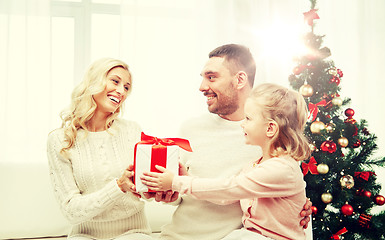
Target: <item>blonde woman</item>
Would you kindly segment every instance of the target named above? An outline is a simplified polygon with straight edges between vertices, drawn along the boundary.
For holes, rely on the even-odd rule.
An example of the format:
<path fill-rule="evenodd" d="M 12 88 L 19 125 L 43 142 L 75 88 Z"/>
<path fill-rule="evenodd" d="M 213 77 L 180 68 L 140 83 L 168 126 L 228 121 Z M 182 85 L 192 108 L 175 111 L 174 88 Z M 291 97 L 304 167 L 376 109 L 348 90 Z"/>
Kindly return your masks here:
<path fill-rule="evenodd" d="M 229 204 L 240 200 L 243 213 L 242 221 L 243 228 L 232 232 L 223 239 L 228 240 L 284 239 L 305 240 L 304 228 L 298 224 L 302 218 L 298 213 L 302 210 L 306 200 L 305 191 L 306 184 L 299 166 L 298 161 L 307 159 L 311 153 L 308 142 L 303 133 L 307 117 L 307 108 L 303 97 L 298 93 L 278 85 L 266 83 L 260 85 L 253 89 L 251 95 L 246 101 L 244 109 L 246 118 L 242 125 L 245 135 L 246 143 L 260 146 L 263 153 L 262 157 L 255 159 L 246 166 L 241 174 L 227 179 L 208 179 L 185 176 L 174 176 L 171 172 L 161 167 L 157 167 L 162 173 L 145 173 L 141 180 L 153 190 L 162 191 L 171 189 L 182 194 L 189 194 L 198 199 L 211 201 L 220 204 Z"/>
<path fill-rule="evenodd" d="M 73 91 L 69 109 L 62 112 L 62 127 L 51 132 L 48 137 L 47 152 L 51 178 L 57 200 L 64 215 L 73 226 L 67 239 L 132 239 L 136 240 L 149 239 L 150 228 L 144 214 L 144 203 L 130 192 L 127 185 L 130 174 L 126 169 L 133 161 L 133 151 L 135 143 L 139 141 L 141 130 L 139 125 L 135 122 L 124 120 L 118 117 L 124 103 L 132 88 L 132 78 L 127 64 L 117 59 L 104 58 L 92 63 L 86 72 L 82 81 Z"/>

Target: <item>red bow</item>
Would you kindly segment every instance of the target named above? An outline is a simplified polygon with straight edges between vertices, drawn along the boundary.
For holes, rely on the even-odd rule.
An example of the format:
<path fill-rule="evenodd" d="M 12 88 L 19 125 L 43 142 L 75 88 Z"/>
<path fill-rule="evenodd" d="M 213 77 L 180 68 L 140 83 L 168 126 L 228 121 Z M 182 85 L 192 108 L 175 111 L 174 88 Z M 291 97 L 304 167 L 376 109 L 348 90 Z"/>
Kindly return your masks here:
<path fill-rule="evenodd" d="M 323 100 L 322 100 L 316 104 L 314 104 L 310 102 L 308 107 L 309 109 L 309 114 L 308 119 L 310 119 L 312 115 L 312 119 L 313 122 L 316 118 L 319 110 L 318 107 L 319 106 L 325 106 L 327 103 L 325 99 Z"/>
<path fill-rule="evenodd" d="M 311 157 L 308 164 L 304 162 L 301 163 L 301 168 L 302 166 L 304 177 L 308 172 L 309 170 L 310 172 L 310 173 L 314 175 L 318 175 L 319 174 L 317 168 L 316 163 L 317 165 L 317 163 L 314 157 Z"/>
<path fill-rule="evenodd" d="M 147 135 L 142 132 L 141 135 L 141 141 L 138 143 L 136 144 L 154 144 L 156 145 L 160 144 L 165 146 L 176 145 L 187 151 L 192 152 L 192 150 L 188 140 L 180 138 L 159 138 Z"/>
<path fill-rule="evenodd" d="M 347 232 L 347 230 L 344 226 L 344 228 L 338 231 L 337 233 L 333 234 L 334 235 L 330 238 L 336 240 L 340 240 L 339 234 L 340 235 L 341 235 Z"/>
<path fill-rule="evenodd" d="M 377 175 L 373 172 L 369 171 L 364 171 L 366 172 L 356 172 L 354 173 L 354 177 L 361 178 L 364 180 L 368 181 L 369 177 L 373 175 Z"/>

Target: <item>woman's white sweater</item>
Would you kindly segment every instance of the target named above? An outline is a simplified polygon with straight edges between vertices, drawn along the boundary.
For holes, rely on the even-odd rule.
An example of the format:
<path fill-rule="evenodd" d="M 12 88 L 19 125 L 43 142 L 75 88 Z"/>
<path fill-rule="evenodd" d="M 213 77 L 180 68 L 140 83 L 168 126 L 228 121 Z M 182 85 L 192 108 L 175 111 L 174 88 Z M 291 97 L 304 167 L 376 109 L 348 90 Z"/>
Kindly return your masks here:
<path fill-rule="evenodd" d="M 69 236 L 85 236 L 100 239 L 113 238 L 123 234 L 127 234 L 136 232 L 150 234 L 150 228 L 144 213 L 144 202 L 130 193 L 123 193 L 118 186 L 116 181 L 128 166 L 133 163 L 134 151 L 134 146 L 140 139 L 141 128 L 134 122 L 116 119 L 108 131 L 86 133 L 84 130 L 79 130 L 74 146 L 68 152 L 68 158 L 59 153 L 65 143 L 63 129 L 58 129 L 50 133 L 48 139 L 47 152 L 50 169 L 50 173 L 55 195 L 62 211 L 65 216 L 73 225 L 72 230 Z"/>

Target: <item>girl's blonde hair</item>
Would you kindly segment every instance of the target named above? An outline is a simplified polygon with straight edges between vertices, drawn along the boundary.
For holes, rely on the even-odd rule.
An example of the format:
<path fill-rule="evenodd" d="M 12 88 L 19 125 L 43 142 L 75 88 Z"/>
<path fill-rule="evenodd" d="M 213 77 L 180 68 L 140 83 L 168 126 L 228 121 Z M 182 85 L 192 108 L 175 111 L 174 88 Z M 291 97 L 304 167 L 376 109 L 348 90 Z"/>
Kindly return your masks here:
<path fill-rule="evenodd" d="M 132 77 L 127 64 L 121 60 L 110 58 L 102 58 L 92 63 L 85 73 L 83 79 L 74 89 L 71 96 L 71 103 L 68 109 L 62 111 L 60 115 L 62 120 L 62 127 L 64 130 L 64 134 L 67 145 L 61 149 L 61 153 L 64 153 L 73 146 L 77 136 L 77 132 L 80 128 L 88 131 L 86 126 L 88 122 L 93 116 L 97 107 L 97 105 L 92 95 L 94 95 L 104 91 L 107 83 L 107 74 L 113 69 L 119 67 L 123 68 L 128 71 L 131 84 L 128 95 L 131 91 L 132 87 Z M 121 111 L 122 105 L 107 118 L 105 127 L 108 129 Z"/>
<path fill-rule="evenodd" d="M 277 132 L 272 139 L 272 143 L 269 150 L 271 156 L 276 157 L 283 154 L 288 154 L 298 161 L 304 160 L 310 157 L 311 153 L 308 140 L 304 134 L 304 128 L 307 120 L 308 112 L 307 106 L 302 95 L 297 92 L 276 84 L 268 83 L 264 83 L 254 88 L 250 96 L 251 99 L 255 100 L 255 103 L 261 107 L 263 116 L 270 121 L 272 120 L 276 122 L 278 126 Z"/>

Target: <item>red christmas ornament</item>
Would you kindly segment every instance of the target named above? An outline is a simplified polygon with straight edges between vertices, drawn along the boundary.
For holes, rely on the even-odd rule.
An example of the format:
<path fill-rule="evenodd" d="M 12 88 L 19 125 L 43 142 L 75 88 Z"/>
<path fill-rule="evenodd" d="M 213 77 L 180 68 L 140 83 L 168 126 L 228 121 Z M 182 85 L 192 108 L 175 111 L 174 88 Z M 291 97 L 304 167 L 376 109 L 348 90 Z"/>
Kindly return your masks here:
<path fill-rule="evenodd" d="M 335 82 L 337 85 L 337 87 L 340 83 L 340 78 L 336 77 Z"/>
<path fill-rule="evenodd" d="M 342 76 L 343 78 L 343 74 L 342 70 L 338 69 L 337 68 L 337 73 L 341 79 Z"/>
<path fill-rule="evenodd" d="M 374 197 L 374 201 L 376 204 L 381 206 L 384 205 L 385 201 L 385 200 L 384 196 L 380 195 L 378 195 Z"/>
<path fill-rule="evenodd" d="M 293 70 L 293 74 L 298 75 L 302 72 L 301 71 L 299 67 L 295 67 Z"/>
<path fill-rule="evenodd" d="M 353 109 L 349 108 L 345 110 L 345 115 L 350 119 L 354 116 L 355 112 Z"/>
<path fill-rule="evenodd" d="M 336 76 L 334 76 L 328 81 L 331 83 L 336 83 L 336 85 L 339 85 L 340 83 L 340 78 Z"/>
<path fill-rule="evenodd" d="M 369 191 L 361 189 L 360 189 L 356 191 L 356 195 L 360 196 L 364 196 L 370 198 L 372 195 L 373 194 Z"/>
<path fill-rule="evenodd" d="M 363 196 L 365 196 L 369 198 L 371 197 L 372 193 L 369 191 L 364 191 L 363 194 Z"/>
<path fill-rule="evenodd" d="M 322 151 L 326 152 L 333 153 L 336 151 L 337 147 L 335 143 L 332 141 L 328 140 L 324 142 L 323 142 L 320 147 Z"/>
<path fill-rule="evenodd" d="M 349 216 L 353 214 L 353 210 L 354 211 L 352 206 L 348 204 L 346 204 L 341 207 L 341 211 L 343 215 Z"/>
<path fill-rule="evenodd" d="M 311 205 L 312 215 L 316 215 L 318 211 L 317 207 L 313 206 L 312 207 Z"/>
<path fill-rule="evenodd" d="M 304 65 L 300 65 L 298 66 L 293 69 L 293 73 L 296 75 L 298 75 L 303 72 L 304 69 L 306 69 L 306 66 Z"/>
<path fill-rule="evenodd" d="M 353 144 L 353 148 L 357 148 L 361 146 L 361 141 L 359 139 Z"/>

